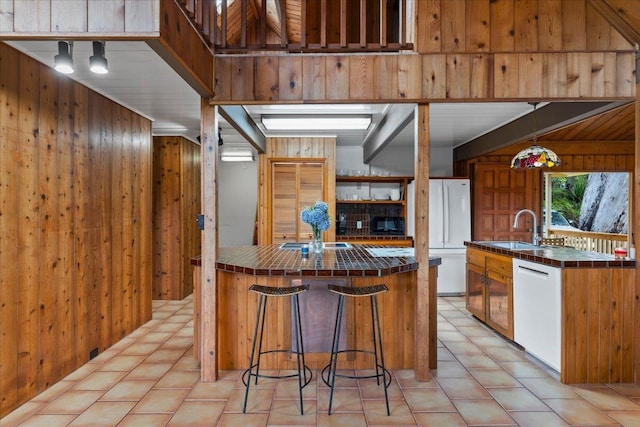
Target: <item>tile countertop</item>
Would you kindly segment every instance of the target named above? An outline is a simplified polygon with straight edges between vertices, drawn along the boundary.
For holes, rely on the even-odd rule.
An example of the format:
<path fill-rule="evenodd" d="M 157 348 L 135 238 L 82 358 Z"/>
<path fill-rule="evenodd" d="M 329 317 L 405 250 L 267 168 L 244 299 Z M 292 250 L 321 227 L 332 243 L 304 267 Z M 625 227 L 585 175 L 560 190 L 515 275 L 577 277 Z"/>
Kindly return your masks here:
<path fill-rule="evenodd" d="M 516 250 L 500 248 L 489 245 L 481 241 L 475 241 L 471 242 L 465 242 L 465 246 L 511 257 L 561 268 L 636 268 L 636 260 L 628 258 L 616 258 L 612 255 L 602 253 L 579 250 L 570 247 L 552 246 L 546 246 L 533 250 Z"/>
<path fill-rule="evenodd" d="M 418 264 L 415 258 L 406 254 L 406 248 L 392 248 L 375 245 L 354 245 L 349 249 L 338 249 L 324 250 L 322 257 L 316 257 L 311 253 L 307 259 L 301 256 L 300 250 L 292 249 L 281 249 L 279 244 L 259 246 L 245 246 L 220 248 L 216 265 L 217 270 L 232 272 L 238 272 L 251 275 L 282 276 L 360 277 L 381 276 L 417 270 Z M 371 254 L 368 249 L 390 250 L 392 256 L 376 256 Z M 429 266 L 438 266 L 442 260 L 438 257 L 430 257 Z M 200 266 L 200 257 L 196 257 L 191 260 L 192 265 Z M 403 249 L 402 253 L 393 254 L 393 249 Z"/>

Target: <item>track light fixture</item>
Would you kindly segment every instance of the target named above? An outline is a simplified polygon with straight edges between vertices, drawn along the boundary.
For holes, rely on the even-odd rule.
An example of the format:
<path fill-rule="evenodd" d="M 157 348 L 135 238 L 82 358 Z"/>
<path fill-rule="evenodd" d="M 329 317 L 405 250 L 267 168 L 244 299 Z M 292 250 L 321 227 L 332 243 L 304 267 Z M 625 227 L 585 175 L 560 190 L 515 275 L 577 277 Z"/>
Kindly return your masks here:
<path fill-rule="evenodd" d="M 93 56 L 90 57 L 90 69 L 93 73 L 100 74 L 104 74 L 108 73 L 108 62 L 105 56 L 105 42 L 97 41 L 93 41 Z"/>
<path fill-rule="evenodd" d="M 61 73 L 66 74 L 71 74 L 74 72 L 73 61 L 72 54 L 73 56 L 73 42 L 71 41 L 67 42 L 63 41 L 58 41 L 58 54 L 54 58 L 54 64 L 55 70 Z"/>

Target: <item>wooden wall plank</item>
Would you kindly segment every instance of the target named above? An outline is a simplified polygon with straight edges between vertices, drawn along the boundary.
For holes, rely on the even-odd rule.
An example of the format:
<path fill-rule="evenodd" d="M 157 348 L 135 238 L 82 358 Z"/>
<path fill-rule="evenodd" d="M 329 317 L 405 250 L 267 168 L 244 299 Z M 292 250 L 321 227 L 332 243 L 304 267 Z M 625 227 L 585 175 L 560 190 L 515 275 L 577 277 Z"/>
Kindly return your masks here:
<path fill-rule="evenodd" d="M 14 0 L 0 0 L 0 28 L 4 31 L 11 32 L 15 31 L 14 26 L 14 8 L 13 4 Z"/>
<path fill-rule="evenodd" d="M 416 34 L 415 44 L 417 53 L 438 52 L 442 52 L 442 30 L 441 1 L 437 0 L 423 0 L 416 3 Z"/>
<path fill-rule="evenodd" d="M 442 70 L 446 69 L 446 55 L 424 55 L 422 58 L 422 99 L 443 99 L 447 97 L 447 79 L 445 74 L 442 74 Z"/>
<path fill-rule="evenodd" d="M 447 56 L 446 67 L 446 90 L 448 98 L 470 98 L 471 88 L 472 83 L 470 73 L 471 68 L 470 57 L 466 55 L 455 55 L 449 54 Z"/>
<path fill-rule="evenodd" d="M 87 28 L 89 32 L 124 32 L 125 28 L 125 0 L 112 0 L 108 1 L 87 1 L 87 17 L 88 19 Z"/>
<path fill-rule="evenodd" d="M 160 11 L 159 0 L 137 1 L 139 0 L 124 0 L 125 4 L 124 31 L 130 33 L 158 32 L 160 29 Z"/>
<path fill-rule="evenodd" d="M 421 84 L 422 83 L 421 78 L 422 75 L 421 70 L 422 65 L 420 56 L 414 55 L 402 55 L 398 57 L 398 69 L 397 73 L 398 83 L 398 99 L 420 99 L 422 91 Z"/>
<path fill-rule="evenodd" d="M 88 21 L 88 5 L 86 0 L 50 0 L 51 12 L 51 32 L 85 32 L 89 29 L 87 27 Z"/>
<path fill-rule="evenodd" d="M 538 36 L 539 32 L 538 23 L 538 18 L 539 0 L 518 0 L 514 9 L 514 24 L 515 36 L 514 45 L 515 51 L 522 52 L 538 51 Z"/>
<path fill-rule="evenodd" d="M 442 14 L 441 24 L 442 44 L 442 49 L 447 52 L 462 52 L 467 50 L 466 45 L 466 19 L 465 9 L 468 2 L 462 1 L 445 1 L 441 2 Z"/>
<path fill-rule="evenodd" d="M 325 95 L 326 99 L 335 100 L 345 100 L 349 98 L 350 88 L 350 74 L 348 57 L 340 56 L 328 56 L 325 60 Z"/>
<path fill-rule="evenodd" d="M 19 1 L 14 1 L 13 9 L 14 31 L 19 32 L 47 32 L 51 31 L 51 12 L 50 7 L 51 0 L 40 0 L 36 1 L 23 2 Z"/>
<path fill-rule="evenodd" d="M 515 44 L 514 12 L 515 4 L 512 0 L 498 0 L 490 2 L 491 41 L 491 50 L 497 52 L 510 52 L 514 50 Z"/>
<path fill-rule="evenodd" d="M 465 46 L 467 51 L 486 51 L 490 50 L 491 44 L 490 21 L 490 0 L 478 0 L 476 1 L 467 1 L 465 6 L 466 24 L 466 28 L 465 32 L 466 38 Z"/>
<path fill-rule="evenodd" d="M 263 56 L 259 56 L 254 59 L 255 63 L 254 71 L 256 74 L 255 78 L 251 77 L 255 82 L 254 99 L 258 101 L 271 101 L 279 99 L 279 57 Z"/>
<path fill-rule="evenodd" d="M 314 56 L 303 60 L 302 69 L 303 99 L 312 100 L 326 99 L 326 83 L 324 74 L 326 65 L 326 56 Z"/>
<path fill-rule="evenodd" d="M 303 64 L 302 58 L 298 57 L 280 57 L 279 59 L 280 65 L 278 69 L 279 77 L 278 85 L 279 91 L 278 90 L 279 99 L 288 101 L 297 100 L 301 101 L 303 98 L 303 82 L 302 78 L 303 74 L 302 64 Z"/>
<path fill-rule="evenodd" d="M 584 0 L 562 0 L 562 49 L 568 51 L 576 51 L 586 49 L 586 39 L 585 34 L 587 33 L 586 22 L 586 4 Z"/>
<path fill-rule="evenodd" d="M 21 332 L 17 350 L 18 358 L 17 385 L 17 401 L 24 401 L 35 395 L 39 389 L 38 384 L 39 356 L 38 352 L 39 334 L 38 326 L 39 320 L 39 298 L 38 263 L 31 261 L 39 259 L 39 227 L 37 214 L 40 197 L 38 174 L 38 149 L 37 138 L 39 98 L 39 63 L 33 59 L 21 54 L 17 63 L 20 70 L 18 115 L 20 131 L 16 150 L 19 166 L 16 173 L 19 184 L 17 214 L 20 220 L 17 225 L 18 242 L 17 249 L 18 284 L 20 289 L 18 305 L 19 312 L 17 330 Z M 2 266 L 6 265 L 1 253 Z M 0 231 L 4 228 L 0 224 Z"/>
<path fill-rule="evenodd" d="M 349 56 L 349 98 L 355 100 L 360 100 L 362 99 L 369 100 L 374 98 L 374 58 L 370 56 Z"/>
<path fill-rule="evenodd" d="M 17 94 L 19 78 L 19 57 L 16 51 L 0 51 L 0 78 L 9 90 L 0 90 L 0 124 L 6 124 L 0 127 L 0 194 L 0 228 L 0 262 L 3 267 L 0 273 L 0 319 L 3 324 L 11 325 L 0 330 L 0 411 L 2 415 L 14 408 L 18 395 L 18 368 L 19 330 L 12 326 L 18 324 L 19 281 L 18 260 L 16 250 L 18 243 L 18 228 L 21 219 L 18 213 L 18 202 L 16 195 L 20 192 L 18 179 L 14 173 L 15 163 L 13 159 L 18 143 L 18 115 L 19 103 Z"/>

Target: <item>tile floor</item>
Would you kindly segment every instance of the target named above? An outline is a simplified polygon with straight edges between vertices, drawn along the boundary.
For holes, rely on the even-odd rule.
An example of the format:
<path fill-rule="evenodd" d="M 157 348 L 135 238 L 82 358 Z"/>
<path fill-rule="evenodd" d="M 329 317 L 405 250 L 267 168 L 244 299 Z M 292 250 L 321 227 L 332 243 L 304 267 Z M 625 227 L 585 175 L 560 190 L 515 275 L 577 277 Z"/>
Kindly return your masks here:
<path fill-rule="evenodd" d="M 220 381 L 213 383 L 199 383 L 199 369 L 192 357 L 192 301 L 190 297 L 181 301 L 154 301 L 153 319 L 105 352 L 30 401 L 0 420 L 1 427 L 20 426 L 276 426 L 311 425 L 330 426 L 466 426 L 607 426 L 611 425 L 640 426 L 640 386 L 624 384 L 565 386 L 521 351 L 472 318 L 464 308 L 464 299 L 455 297 L 439 298 L 438 326 L 439 330 L 438 368 L 430 382 L 416 383 L 410 370 L 396 370 L 390 390 L 391 417 L 386 416 L 382 389 L 375 386 L 374 380 L 342 380 L 334 396 L 334 414 L 327 416 L 328 388 L 316 377 L 305 390 L 305 415 L 299 415 L 296 380 L 267 381 L 251 391 L 247 415 L 241 413 L 243 390 L 239 372 L 224 372 Z"/>

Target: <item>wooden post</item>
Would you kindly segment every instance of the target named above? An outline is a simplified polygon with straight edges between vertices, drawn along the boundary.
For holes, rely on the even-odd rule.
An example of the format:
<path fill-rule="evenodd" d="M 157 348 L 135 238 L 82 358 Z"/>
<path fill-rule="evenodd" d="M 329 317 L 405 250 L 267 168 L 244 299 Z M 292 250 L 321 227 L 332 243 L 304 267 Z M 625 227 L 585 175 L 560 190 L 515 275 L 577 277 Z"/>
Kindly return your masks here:
<path fill-rule="evenodd" d="M 201 270 L 202 276 L 200 295 L 194 295 L 200 298 L 201 320 L 200 336 L 201 344 L 201 381 L 206 382 L 217 381 L 218 375 L 217 322 L 217 294 L 216 271 L 215 262 L 217 258 L 218 247 L 217 230 L 217 170 L 218 148 L 218 131 L 217 106 L 210 105 L 204 97 L 201 102 L 201 142 L 202 176 L 202 206 L 204 218 L 204 228 L 202 240 Z"/>
<path fill-rule="evenodd" d="M 640 230 L 637 226 L 640 224 L 640 208 L 638 208 L 638 201 L 640 201 L 640 73 L 640 53 L 636 53 L 636 91 L 635 114 L 635 170 L 633 178 L 633 195 L 631 208 L 633 221 L 628 231 L 637 235 Z M 634 315 L 634 329 L 635 333 L 634 342 L 634 380 L 635 384 L 640 384 L 640 301 L 637 296 L 640 295 L 640 274 L 636 266 L 635 282 Z M 638 253 L 636 248 L 636 258 Z"/>
<path fill-rule="evenodd" d="M 429 258 L 429 225 L 428 221 L 429 199 L 429 104 L 420 104 L 416 107 L 415 120 L 415 176 L 414 187 L 415 197 L 414 202 L 415 210 L 414 214 L 415 232 L 415 257 L 419 264 L 419 268 L 417 272 L 415 310 L 415 359 L 414 363 L 415 377 L 417 381 L 427 381 L 431 379 L 430 367 L 432 354 L 435 354 L 435 349 L 430 348 L 436 344 L 430 341 L 430 328 L 436 328 L 435 324 L 431 326 L 430 317 L 431 312 L 436 310 L 437 305 L 431 306 L 430 301 Z"/>

